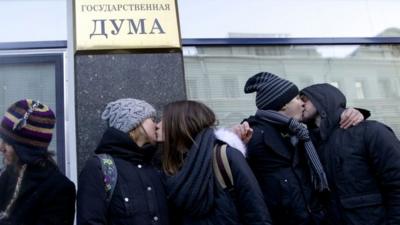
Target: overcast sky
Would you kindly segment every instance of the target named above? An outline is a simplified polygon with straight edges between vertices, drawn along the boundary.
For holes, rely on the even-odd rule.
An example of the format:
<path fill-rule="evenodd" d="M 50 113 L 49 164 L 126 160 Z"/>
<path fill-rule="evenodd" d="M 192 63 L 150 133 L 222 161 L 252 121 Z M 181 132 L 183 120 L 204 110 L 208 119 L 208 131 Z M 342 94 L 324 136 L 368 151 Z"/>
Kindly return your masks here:
<path fill-rule="evenodd" d="M 243 36 L 251 36 L 256 33 L 258 37 L 362 37 L 375 36 L 390 27 L 400 28 L 400 0 L 270 0 L 183 0 L 178 0 L 182 38 L 229 38 L 229 33 Z M 30 41 L 67 40 L 67 23 L 66 0 L 0 0 L 0 42 Z"/>
<path fill-rule="evenodd" d="M 182 37 L 187 38 L 211 37 L 226 38 L 230 32 L 239 33 L 261 34 L 294 37 L 361 37 L 374 36 L 380 33 L 387 28 L 392 27 L 400 28 L 400 0 L 394 0 L 283 0 L 246 0 L 248 1 L 228 0 L 198 1 L 197 0 L 178 0 L 180 10 Z"/>

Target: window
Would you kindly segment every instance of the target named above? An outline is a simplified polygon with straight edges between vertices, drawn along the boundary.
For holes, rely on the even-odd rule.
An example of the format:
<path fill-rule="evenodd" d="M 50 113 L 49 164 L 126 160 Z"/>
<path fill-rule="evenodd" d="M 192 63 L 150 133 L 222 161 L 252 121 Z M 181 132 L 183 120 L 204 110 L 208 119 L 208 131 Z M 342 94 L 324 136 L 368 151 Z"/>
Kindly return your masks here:
<path fill-rule="evenodd" d="M 355 82 L 356 98 L 359 99 L 363 99 L 365 98 L 364 95 L 363 85 L 362 82 L 356 81 L 358 82 Z"/>
<path fill-rule="evenodd" d="M 392 87 L 396 85 L 396 80 L 388 78 L 382 78 L 384 79 L 379 79 L 378 82 L 379 83 L 383 99 L 384 98 L 389 98 L 398 97 L 398 93 L 394 90 L 398 90 L 399 89 Z"/>
<path fill-rule="evenodd" d="M 199 97 L 197 84 L 197 80 L 187 80 L 186 82 L 188 98 L 195 99 Z"/>
<path fill-rule="evenodd" d="M 198 80 L 197 93 L 206 92 L 210 95 L 203 95 L 196 99 L 204 102 L 215 111 L 222 126 L 229 126 L 240 122 L 246 117 L 255 113 L 255 94 L 244 94 L 243 89 L 245 83 L 250 76 L 262 71 L 268 71 L 290 80 L 297 84 L 300 89 L 312 84 L 327 82 L 339 88 L 347 96 L 347 106 L 364 108 L 370 110 L 372 114 L 371 119 L 376 119 L 386 123 L 394 129 L 396 133 L 400 135 L 400 120 L 398 116 L 400 112 L 400 98 L 397 92 L 400 78 L 400 59 L 394 53 L 398 51 L 398 45 L 380 45 L 320 45 L 250 46 L 235 46 L 235 48 L 244 48 L 234 52 L 250 52 L 257 48 L 262 48 L 256 55 L 233 55 L 226 49 L 233 49 L 230 45 L 216 47 L 211 51 L 209 46 L 205 48 L 199 46 L 195 47 L 205 54 L 193 56 L 189 55 L 184 56 L 185 72 L 186 80 Z M 270 52 L 280 52 L 282 55 L 271 55 Z M 201 63 L 202 69 L 196 69 Z M 200 82 L 206 79 L 209 82 Z M 378 50 L 381 54 L 375 54 Z M 258 55 L 264 52 L 265 55 Z"/>
<path fill-rule="evenodd" d="M 63 58 L 62 54 L 45 54 L 47 55 L 9 56 L 0 56 L 0 111 L 2 116 L 11 104 L 21 99 L 28 98 L 39 100 L 50 107 L 56 115 L 56 126 L 53 135 L 52 142 L 50 143 L 49 150 L 55 152 L 56 156 L 56 160 L 61 170 L 64 171 L 64 133 L 63 94 Z M 0 168 L 3 162 L 0 158 Z"/>
<path fill-rule="evenodd" d="M 224 78 L 223 80 L 223 84 L 224 92 L 226 93 L 226 97 L 231 98 L 238 97 L 240 91 L 239 86 L 236 79 L 234 78 Z"/>

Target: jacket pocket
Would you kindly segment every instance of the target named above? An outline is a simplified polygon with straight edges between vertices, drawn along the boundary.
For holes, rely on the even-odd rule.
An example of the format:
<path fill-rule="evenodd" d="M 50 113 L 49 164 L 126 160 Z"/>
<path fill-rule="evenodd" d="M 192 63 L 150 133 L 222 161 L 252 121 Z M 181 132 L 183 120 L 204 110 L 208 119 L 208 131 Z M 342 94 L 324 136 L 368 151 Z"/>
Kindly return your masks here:
<path fill-rule="evenodd" d="M 125 217 L 134 215 L 135 211 L 135 198 L 133 194 L 121 188 L 120 192 L 119 193 L 115 193 L 113 197 L 111 202 L 110 209 L 113 212 L 117 215 Z"/>
<path fill-rule="evenodd" d="M 342 206 L 346 209 L 356 208 L 363 207 L 378 205 L 381 205 L 382 203 L 382 197 L 380 193 L 373 193 L 371 194 L 366 194 L 357 196 L 347 197 L 341 197 L 340 199 Z"/>
<path fill-rule="evenodd" d="M 343 218 L 346 224 L 351 225 L 357 225 L 361 224 L 368 225 L 379 225 L 386 224 L 385 219 L 385 212 L 384 208 L 382 204 L 382 199 L 381 194 L 377 193 L 370 194 L 366 194 L 357 196 L 342 198 L 340 200 L 344 209 L 343 214 Z"/>

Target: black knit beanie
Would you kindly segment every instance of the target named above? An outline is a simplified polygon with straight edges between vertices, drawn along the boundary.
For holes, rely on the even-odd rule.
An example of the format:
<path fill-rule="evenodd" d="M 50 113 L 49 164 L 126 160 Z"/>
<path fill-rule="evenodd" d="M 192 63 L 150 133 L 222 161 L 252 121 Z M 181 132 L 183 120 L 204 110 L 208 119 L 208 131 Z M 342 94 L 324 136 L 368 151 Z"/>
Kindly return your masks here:
<path fill-rule="evenodd" d="M 248 79 L 245 85 L 244 90 L 245 93 L 249 93 L 256 92 L 256 105 L 258 109 L 265 110 L 274 110 L 278 111 L 281 109 L 294 98 L 300 93 L 296 85 L 289 81 L 285 79 L 279 77 L 271 73 L 267 72 L 260 72 L 253 76 Z"/>

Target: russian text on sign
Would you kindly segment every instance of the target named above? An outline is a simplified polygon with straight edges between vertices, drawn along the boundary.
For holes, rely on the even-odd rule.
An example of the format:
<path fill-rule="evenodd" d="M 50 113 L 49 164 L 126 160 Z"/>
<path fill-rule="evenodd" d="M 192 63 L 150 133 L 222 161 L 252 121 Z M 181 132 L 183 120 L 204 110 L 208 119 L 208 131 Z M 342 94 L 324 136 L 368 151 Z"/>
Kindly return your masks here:
<path fill-rule="evenodd" d="M 81 11 L 84 12 L 108 12 L 129 11 L 169 11 L 170 9 L 170 5 L 168 4 L 98 4 L 88 5 L 86 4 L 81 6 Z"/>
<path fill-rule="evenodd" d="M 103 19 L 99 19 L 93 20 L 93 27 L 94 27 L 93 31 L 90 35 L 90 40 L 94 36 L 103 36 L 108 39 L 107 29 L 106 25 L 111 24 L 112 28 L 109 32 L 113 35 L 118 35 L 124 26 L 128 26 L 128 31 L 126 34 L 132 35 L 133 34 L 165 34 L 165 32 L 157 18 L 154 19 L 151 26 L 150 32 L 146 32 L 146 27 L 150 27 L 146 21 L 145 17 L 137 20 L 131 19 L 108 19 L 110 20 Z M 124 21 L 128 21 L 127 23 Z"/>

